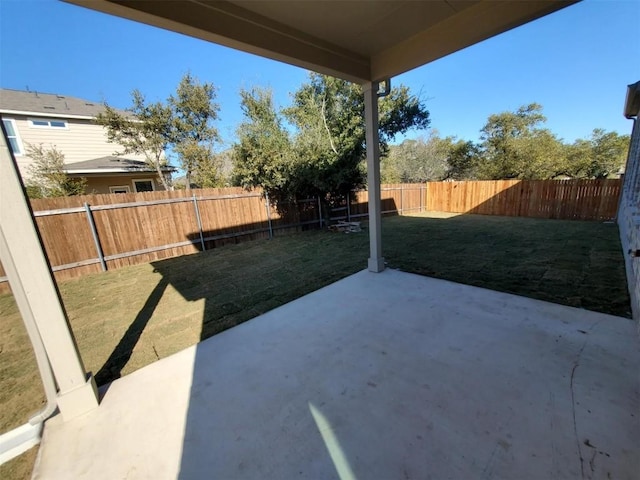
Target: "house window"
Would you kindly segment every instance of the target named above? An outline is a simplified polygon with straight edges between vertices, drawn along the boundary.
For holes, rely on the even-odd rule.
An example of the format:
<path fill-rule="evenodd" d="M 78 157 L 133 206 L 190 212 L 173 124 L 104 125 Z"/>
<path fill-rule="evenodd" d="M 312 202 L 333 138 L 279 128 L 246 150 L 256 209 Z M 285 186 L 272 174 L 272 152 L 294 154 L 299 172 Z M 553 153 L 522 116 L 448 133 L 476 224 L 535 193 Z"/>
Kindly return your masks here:
<path fill-rule="evenodd" d="M 16 126 L 15 121 L 11 119 L 3 119 L 2 121 L 7 135 L 7 139 L 13 154 L 18 156 L 23 154 L 22 146 L 19 138 L 18 133 Z"/>
<path fill-rule="evenodd" d="M 29 123 L 31 127 L 42 128 L 58 128 L 67 129 L 67 122 L 63 120 L 49 119 L 29 119 Z"/>
<path fill-rule="evenodd" d="M 153 191 L 155 190 L 153 180 L 149 179 L 142 179 L 138 180 L 133 180 L 133 184 L 134 186 L 135 192 L 142 192 Z"/>
<path fill-rule="evenodd" d="M 125 185 L 121 186 L 110 186 L 109 189 L 110 193 L 130 193 L 130 191 L 129 186 Z"/>

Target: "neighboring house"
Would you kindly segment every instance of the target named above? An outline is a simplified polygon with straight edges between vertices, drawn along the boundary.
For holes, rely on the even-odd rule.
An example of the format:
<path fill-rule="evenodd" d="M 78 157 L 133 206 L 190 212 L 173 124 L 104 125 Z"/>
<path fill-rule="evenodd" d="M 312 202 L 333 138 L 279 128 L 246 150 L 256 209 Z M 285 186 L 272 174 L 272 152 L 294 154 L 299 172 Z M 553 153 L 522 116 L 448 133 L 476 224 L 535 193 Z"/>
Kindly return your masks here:
<path fill-rule="evenodd" d="M 87 179 L 87 191 L 99 193 L 124 193 L 163 190 L 164 188 L 158 177 L 157 173 L 143 161 L 112 156 L 107 156 L 99 158 L 73 163 L 66 166 L 65 171 L 69 177 Z M 163 168 L 165 175 L 171 175 L 172 168 Z"/>
<path fill-rule="evenodd" d="M 42 144 L 44 148 L 56 147 L 65 157 L 65 170 L 70 176 L 87 178 L 86 193 L 136 192 L 163 189 L 162 183 L 154 169 L 145 164 L 143 155 L 128 155 L 127 158 L 114 157 L 114 153 L 122 148 L 118 145 L 107 141 L 106 129 L 94 122 L 95 117 L 103 110 L 102 104 L 73 97 L 29 91 L 22 91 L 7 89 L 0 89 L 0 113 L 7 135 L 9 144 L 17 161 L 22 177 L 26 180 L 29 175 L 29 165 L 33 162 L 27 153 L 29 144 L 36 145 Z M 172 168 L 166 168 L 165 173 L 170 175 Z"/>

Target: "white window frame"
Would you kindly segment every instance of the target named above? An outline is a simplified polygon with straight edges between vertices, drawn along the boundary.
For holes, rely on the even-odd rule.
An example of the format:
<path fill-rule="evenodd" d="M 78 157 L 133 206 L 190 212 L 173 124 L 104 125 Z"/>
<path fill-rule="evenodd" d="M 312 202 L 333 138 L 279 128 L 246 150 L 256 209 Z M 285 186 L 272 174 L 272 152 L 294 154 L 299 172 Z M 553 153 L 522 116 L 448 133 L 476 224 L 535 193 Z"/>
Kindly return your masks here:
<path fill-rule="evenodd" d="M 152 191 L 156 191 L 156 186 L 154 180 L 151 178 L 141 178 L 139 179 L 134 179 L 132 180 L 133 188 L 135 193 L 144 193 L 142 192 L 138 192 L 136 184 L 138 182 L 151 182 L 152 190 Z"/>
<path fill-rule="evenodd" d="M 68 122 L 62 119 L 48 118 L 29 118 L 28 120 L 30 128 L 49 129 L 60 130 L 68 130 Z M 64 126 L 53 126 L 50 122 L 60 122 L 64 124 Z M 47 125 L 37 125 L 33 122 L 47 122 Z"/>
<path fill-rule="evenodd" d="M 109 186 L 109 190 L 111 194 L 116 193 L 130 193 L 130 187 L 127 185 L 119 185 L 115 186 Z M 124 192 L 117 192 L 114 190 L 127 190 Z"/>
<path fill-rule="evenodd" d="M 25 155 L 24 147 L 22 142 L 20 136 L 15 119 L 9 118 L 4 118 L 3 116 L 2 121 L 5 121 L 11 123 L 13 131 L 15 135 L 11 136 L 7 133 L 7 139 L 15 138 L 19 148 L 19 152 L 14 152 L 9 141 L 9 146 L 14 156 L 16 157 Z"/>

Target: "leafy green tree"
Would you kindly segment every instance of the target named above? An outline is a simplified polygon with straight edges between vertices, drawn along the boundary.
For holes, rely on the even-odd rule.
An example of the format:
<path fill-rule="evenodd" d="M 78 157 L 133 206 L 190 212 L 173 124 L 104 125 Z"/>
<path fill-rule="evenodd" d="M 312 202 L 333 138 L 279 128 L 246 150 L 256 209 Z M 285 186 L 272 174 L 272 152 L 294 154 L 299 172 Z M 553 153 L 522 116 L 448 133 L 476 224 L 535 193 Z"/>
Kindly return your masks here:
<path fill-rule="evenodd" d="M 477 169 L 480 157 L 480 149 L 473 141 L 456 140 L 451 137 L 447 137 L 450 141 L 447 158 L 447 162 L 448 166 L 445 179 L 456 180 L 462 180 L 475 179 L 477 176 Z"/>
<path fill-rule="evenodd" d="M 212 188 L 232 185 L 231 171 L 232 167 L 232 150 L 226 150 L 221 152 L 212 154 L 208 154 L 197 162 L 192 174 L 192 184 L 198 188 Z"/>
<path fill-rule="evenodd" d="M 214 142 L 219 140 L 218 132 L 213 123 L 218 119 L 219 105 L 215 103 L 216 89 L 212 83 L 202 83 L 188 72 L 182 78 L 176 90 L 176 94 L 169 97 L 168 104 L 172 111 L 172 130 L 169 138 L 174 151 L 177 155 L 182 169 L 185 173 L 186 183 L 186 188 L 189 189 L 196 171 L 199 180 L 195 184 L 217 185 L 220 180 L 220 172 L 216 171 L 216 162 L 213 150 Z"/>
<path fill-rule="evenodd" d="M 216 102 L 216 87 L 211 83 L 203 83 L 189 73 L 182 77 L 174 95 L 170 95 L 166 102 L 147 102 L 143 94 L 138 90 L 132 91 L 132 104 L 127 113 L 120 112 L 105 103 L 105 111 L 97 116 L 96 122 L 106 128 L 108 140 L 122 146 L 123 150 L 114 154 L 118 155 L 135 154 L 144 155 L 147 164 L 155 169 L 165 189 L 172 189 L 170 176 L 165 174 L 164 168 L 168 165 L 166 153 L 170 147 L 176 155 L 186 176 L 186 188 L 189 188 L 196 171 L 201 182 L 208 184 L 215 183 L 220 176 L 215 170 L 216 163 L 213 148 L 215 142 L 219 140 L 219 134 L 213 123 L 218 119 L 219 106 Z"/>
<path fill-rule="evenodd" d="M 238 142 L 235 144 L 233 152 L 234 166 L 233 173 L 234 183 L 246 188 L 255 187 L 263 187 L 266 191 L 278 194 L 285 194 L 287 187 L 287 182 L 290 177 L 292 164 L 292 153 L 290 139 L 275 108 L 273 101 L 272 90 L 256 87 L 249 90 L 240 90 L 242 110 L 246 120 L 237 127 Z"/>
<path fill-rule="evenodd" d="M 504 112 L 490 116 L 481 131 L 482 147 L 482 158 L 478 165 L 478 177 L 486 179 L 538 179 L 553 178 L 557 173 L 557 165 L 563 163 L 561 156 L 563 152 L 561 141 L 547 129 L 542 128 L 542 124 L 546 121 L 546 117 L 542 114 L 542 108 L 539 104 L 534 103 L 521 107 L 515 112 Z"/>
<path fill-rule="evenodd" d="M 451 138 L 439 138 L 437 130 L 432 130 L 426 138 L 410 139 L 404 141 L 400 144 L 390 146 L 388 156 L 381 161 L 382 178 L 385 183 L 419 183 L 442 180 L 446 175 L 448 167 L 448 159 L 453 142 Z"/>
<path fill-rule="evenodd" d="M 439 137 L 437 130 L 432 130 L 427 136 L 416 140 L 406 140 L 399 145 L 390 147 L 389 155 L 382 161 L 382 171 L 383 181 L 388 183 L 403 182 L 411 183 L 415 182 L 438 181 L 446 179 L 455 180 L 463 180 L 475 178 L 480 153 L 477 145 L 470 141 L 459 140 L 454 137 Z"/>
<path fill-rule="evenodd" d="M 85 193 L 86 185 L 86 179 L 82 178 L 70 178 L 64 171 L 64 154 L 54 146 L 49 149 L 45 149 L 42 144 L 36 145 L 27 145 L 27 154 L 34 161 L 28 168 L 29 175 L 26 184 L 26 189 L 29 197 L 34 198 L 57 197 L 64 196 L 81 195 Z"/>
<path fill-rule="evenodd" d="M 281 112 L 292 129 L 291 135 L 284 127 L 281 117 L 274 107 L 270 96 L 260 89 L 241 93 L 246 120 L 238 129 L 238 141 L 234 155 L 236 180 L 244 186 L 261 186 L 281 197 L 302 197 L 312 195 L 342 195 L 365 182 L 364 160 L 366 151 L 365 142 L 364 97 L 360 86 L 336 78 L 312 73 L 308 81 L 294 93 L 292 105 Z M 385 153 L 389 141 L 397 134 L 405 132 L 412 127 L 425 128 L 429 125 L 429 114 L 421 101 L 410 93 L 406 86 L 394 87 L 388 96 L 379 100 L 379 126 L 381 149 Z"/>
<path fill-rule="evenodd" d="M 614 175 L 619 172 L 625 163 L 628 152 L 630 140 L 630 135 L 620 135 L 615 132 L 607 132 L 602 129 L 594 129 L 590 137 L 591 150 L 590 163 L 586 174 L 590 178 L 606 178 Z"/>
<path fill-rule="evenodd" d="M 574 178 L 606 178 L 614 176 L 622 169 L 626 161 L 630 139 L 629 135 L 620 135 L 615 132 L 607 132 L 602 129 L 594 129 L 592 133 L 588 139 L 578 139 L 572 144 L 564 146 L 566 161 L 561 170 L 561 174 Z"/>
<path fill-rule="evenodd" d="M 572 144 L 564 144 L 564 157 L 565 161 L 563 165 L 559 165 L 558 172 L 560 176 L 575 178 L 588 178 L 591 161 L 591 144 L 589 140 L 582 139 L 578 139 Z"/>
<path fill-rule="evenodd" d="M 132 93 L 132 105 L 127 116 L 105 103 L 105 110 L 96 117 L 96 122 L 106 128 L 108 140 L 123 147 L 122 151 L 113 153 L 117 155 L 138 154 L 144 155 L 147 164 L 155 170 L 165 189 L 172 189 L 169 176 L 165 175 L 163 169 L 167 164 L 165 153 L 173 138 L 173 116 L 171 107 L 161 102 L 147 103 L 142 93 L 136 89 Z"/>

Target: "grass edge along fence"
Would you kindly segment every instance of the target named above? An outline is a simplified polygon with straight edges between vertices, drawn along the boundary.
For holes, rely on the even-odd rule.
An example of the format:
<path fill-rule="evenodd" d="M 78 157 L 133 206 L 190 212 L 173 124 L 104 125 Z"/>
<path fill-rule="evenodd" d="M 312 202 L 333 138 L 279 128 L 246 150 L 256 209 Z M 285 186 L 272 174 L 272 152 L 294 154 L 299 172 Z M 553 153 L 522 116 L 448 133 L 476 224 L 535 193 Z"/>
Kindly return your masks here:
<path fill-rule="evenodd" d="M 241 187 L 215 189 L 166 191 L 123 194 L 92 195 L 35 200 L 31 202 L 37 225 L 56 279 L 61 280 L 125 266 L 193 253 L 244 240 L 273 237 L 275 231 L 282 233 L 323 226 L 325 217 L 331 222 L 343 220 L 356 221 L 368 216 L 368 194 L 366 190 L 353 192 L 323 215 L 322 206 L 317 198 L 276 206 L 259 190 L 248 192 Z M 418 211 L 435 211 L 581 220 L 612 220 L 616 215 L 621 182 L 617 180 L 505 181 L 432 182 L 425 184 L 386 184 L 382 186 L 382 214 L 401 214 Z M 8 284 L 0 264 L 0 292 L 8 291 Z"/>

